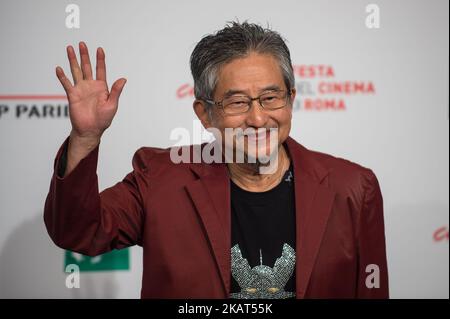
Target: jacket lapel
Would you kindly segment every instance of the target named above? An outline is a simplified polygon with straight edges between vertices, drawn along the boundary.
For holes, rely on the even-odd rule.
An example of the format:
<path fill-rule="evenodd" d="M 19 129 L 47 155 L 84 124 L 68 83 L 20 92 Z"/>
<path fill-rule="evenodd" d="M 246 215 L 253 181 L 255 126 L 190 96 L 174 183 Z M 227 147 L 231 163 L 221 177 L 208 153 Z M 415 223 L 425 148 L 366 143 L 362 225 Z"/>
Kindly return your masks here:
<path fill-rule="evenodd" d="M 296 214 L 296 292 L 297 298 L 304 298 L 312 271 L 320 246 L 334 199 L 335 192 L 328 188 L 328 171 L 318 162 L 312 159 L 309 151 L 289 136 L 284 143 L 292 160 L 294 175 Z M 205 228 L 221 278 L 224 290 L 225 298 L 228 298 L 230 290 L 231 262 L 230 252 L 231 248 L 231 226 L 230 181 L 228 171 L 225 163 L 215 163 L 211 164 L 191 164 L 190 168 L 199 179 L 188 183 L 185 187 L 194 205 Z"/>
<path fill-rule="evenodd" d="M 287 138 L 286 143 L 292 160 L 294 177 L 296 216 L 296 298 L 304 299 L 305 295 L 318 252 L 335 196 L 335 192 L 328 188 L 328 171 L 319 162 L 311 160 L 310 151 L 305 148 L 290 137 Z"/>
<path fill-rule="evenodd" d="M 207 236 L 213 252 L 223 285 L 225 298 L 228 298 L 230 290 L 231 262 L 231 219 L 230 186 L 228 171 L 225 164 L 204 164 L 201 166 L 194 164 L 189 166 L 199 178 L 185 186 L 188 193 L 194 205 L 206 231 Z"/>

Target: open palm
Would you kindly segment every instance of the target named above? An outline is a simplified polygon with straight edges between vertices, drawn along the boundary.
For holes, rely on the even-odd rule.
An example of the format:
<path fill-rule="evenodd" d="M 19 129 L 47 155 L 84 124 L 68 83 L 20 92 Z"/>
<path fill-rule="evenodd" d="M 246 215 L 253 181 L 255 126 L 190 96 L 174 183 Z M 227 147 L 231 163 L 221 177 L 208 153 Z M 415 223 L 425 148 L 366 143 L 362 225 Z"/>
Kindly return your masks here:
<path fill-rule="evenodd" d="M 67 52 L 74 84 L 66 77 L 62 68 L 58 66 L 56 69 L 56 74 L 66 93 L 69 101 L 69 112 L 73 133 L 81 137 L 100 137 L 104 131 L 110 126 L 113 118 L 117 111 L 119 97 L 126 82 L 126 79 L 122 78 L 115 81 L 109 92 L 106 80 L 106 75 L 105 54 L 102 48 L 98 48 L 96 54 L 97 63 L 96 66 L 96 79 L 93 79 L 92 70 L 87 46 L 84 42 L 80 42 L 79 46 L 81 66 L 78 63 L 73 46 L 67 46 Z"/>

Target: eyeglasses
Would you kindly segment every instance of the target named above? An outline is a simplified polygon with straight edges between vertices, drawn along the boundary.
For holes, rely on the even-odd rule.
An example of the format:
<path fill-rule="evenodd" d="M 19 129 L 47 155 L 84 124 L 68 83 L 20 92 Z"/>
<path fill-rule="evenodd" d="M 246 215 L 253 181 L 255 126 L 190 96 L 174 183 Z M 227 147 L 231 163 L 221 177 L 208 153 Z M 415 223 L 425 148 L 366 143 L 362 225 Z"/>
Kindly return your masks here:
<path fill-rule="evenodd" d="M 211 104 L 218 106 L 227 115 L 233 115 L 242 114 L 248 112 L 250 109 L 254 100 L 258 100 L 261 107 L 267 110 L 274 110 L 282 108 L 287 105 L 288 97 L 293 90 L 285 91 L 287 90 L 275 90 L 268 92 L 264 93 L 259 96 L 254 98 L 244 95 L 235 95 L 225 98 L 221 101 L 216 102 L 212 100 L 205 99 L 205 101 Z"/>

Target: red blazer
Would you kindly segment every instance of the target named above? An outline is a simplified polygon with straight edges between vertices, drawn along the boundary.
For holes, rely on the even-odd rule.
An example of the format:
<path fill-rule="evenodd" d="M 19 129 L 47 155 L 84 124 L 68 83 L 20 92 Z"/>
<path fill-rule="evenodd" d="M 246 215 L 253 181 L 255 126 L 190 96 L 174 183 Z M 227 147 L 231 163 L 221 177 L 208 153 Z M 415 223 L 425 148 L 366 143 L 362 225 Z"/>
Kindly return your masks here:
<path fill-rule="evenodd" d="M 63 148 L 68 142 L 68 137 L 59 150 L 54 163 L 55 167 L 45 204 L 44 219 L 48 233 L 57 246 L 91 256 L 137 244 L 144 248 L 141 298 L 229 298 L 231 276 L 230 181 L 225 163 L 196 163 L 174 164 L 170 159 L 170 150 L 143 146 L 133 156 L 133 170 L 122 181 L 99 193 L 97 175 L 98 147 L 86 156 L 68 176 L 61 178 L 56 174 Z M 371 170 L 346 160 L 309 150 L 290 137 L 284 142 L 293 162 L 296 210 L 296 298 L 388 298 L 388 273 L 386 260 L 382 197 L 377 178 Z M 371 274 L 379 275 L 379 288 L 367 288 L 366 282 Z M 376 264 L 379 272 L 375 273 L 366 266 Z"/>

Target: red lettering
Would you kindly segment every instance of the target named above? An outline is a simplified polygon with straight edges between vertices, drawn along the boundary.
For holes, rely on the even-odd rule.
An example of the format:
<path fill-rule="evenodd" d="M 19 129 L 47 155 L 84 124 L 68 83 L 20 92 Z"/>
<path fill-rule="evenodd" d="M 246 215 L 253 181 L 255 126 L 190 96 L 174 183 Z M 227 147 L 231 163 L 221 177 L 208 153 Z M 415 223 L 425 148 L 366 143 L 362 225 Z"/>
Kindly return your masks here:
<path fill-rule="evenodd" d="M 448 242 L 449 238 L 449 232 L 447 227 L 446 226 L 438 228 L 434 233 L 433 236 L 434 241 L 438 242 L 446 239 Z"/>
<path fill-rule="evenodd" d="M 318 86 L 318 90 L 319 94 L 365 94 L 374 93 L 374 86 L 372 82 L 356 82 L 347 81 L 343 82 L 319 82 Z"/>
<path fill-rule="evenodd" d="M 337 111 L 341 111 L 346 109 L 346 106 L 344 100 L 340 99 L 339 100 L 333 99 L 310 99 L 308 98 L 303 100 L 303 108 L 306 110 L 317 111 L 332 110 Z"/>
<path fill-rule="evenodd" d="M 295 65 L 293 66 L 294 72 L 294 74 L 301 78 L 329 78 L 334 77 L 334 71 L 332 66 L 328 65 Z"/>
<path fill-rule="evenodd" d="M 181 98 L 180 99 L 185 97 L 194 96 L 194 88 L 189 84 L 183 84 L 178 88 L 176 92 L 177 98 Z"/>

